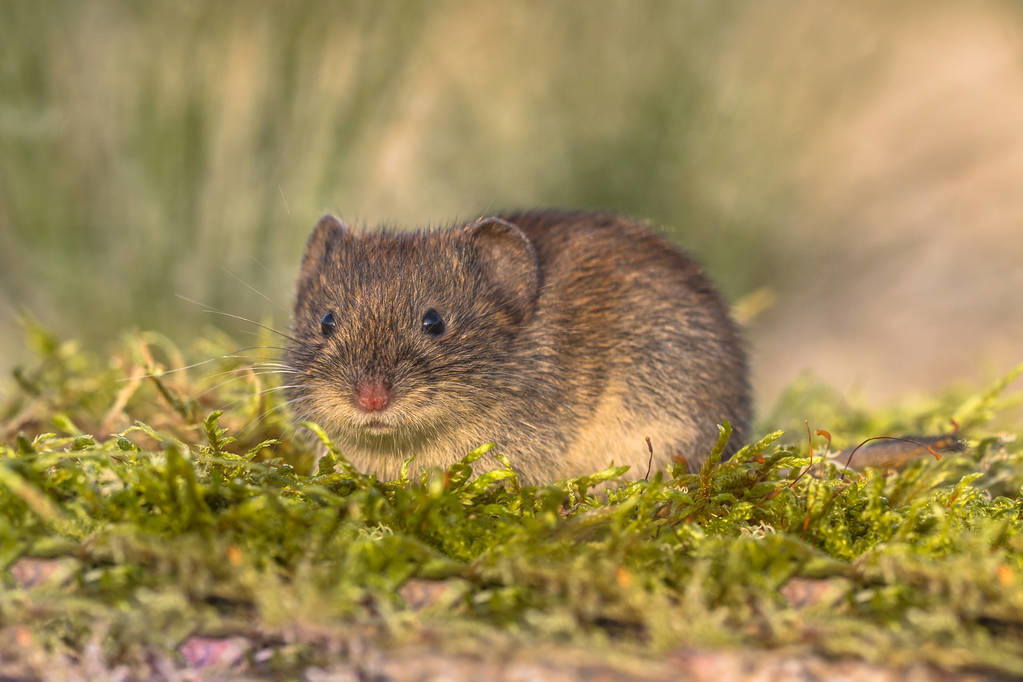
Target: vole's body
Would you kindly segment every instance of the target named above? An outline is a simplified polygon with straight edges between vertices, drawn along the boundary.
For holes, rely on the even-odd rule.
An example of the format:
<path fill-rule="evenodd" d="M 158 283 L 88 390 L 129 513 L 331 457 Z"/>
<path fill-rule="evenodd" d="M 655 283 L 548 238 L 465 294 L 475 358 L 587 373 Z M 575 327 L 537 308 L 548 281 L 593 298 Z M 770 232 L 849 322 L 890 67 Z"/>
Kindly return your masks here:
<path fill-rule="evenodd" d="M 632 465 L 631 476 L 643 476 L 649 456 L 644 437 L 652 438 L 656 467 L 678 454 L 694 466 L 707 456 L 718 436 L 717 424 L 727 420 L 734 426 L 731 451 L 746 437 L 751 409 L 745 354 L 725 305 L 701 270 L 682 252 L 636 222 L 609 214 L 538 211 L 505 214 L 440 231 L 355 234 L 329 216 L 321 220 L 309 241 L 298 282 L 288 363 L 299 372 L 290 395 L 298 417 L 321 423 L 345 455 L 359 468 L 386 478 L 397 476 L 404 458 L 415 454 L 415 464 L 446 466 L 480 444 L 493 441 L 528 483 L 595 471 L 613 462 Z"/>

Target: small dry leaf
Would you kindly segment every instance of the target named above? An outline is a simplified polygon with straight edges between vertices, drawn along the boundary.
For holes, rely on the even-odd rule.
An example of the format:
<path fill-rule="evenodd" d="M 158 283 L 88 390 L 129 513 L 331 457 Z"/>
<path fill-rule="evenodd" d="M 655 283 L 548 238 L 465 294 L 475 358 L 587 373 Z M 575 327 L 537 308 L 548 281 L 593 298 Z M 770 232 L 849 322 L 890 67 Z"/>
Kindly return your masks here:
<path fill-rule="evenodd" d="M 1011 587 L 1014 583 L 1014 573 L 1011 567 L 1005 564 L 1000 564 L 997 569 L 997 574 L 999 582 L 1006 587 Z"/>

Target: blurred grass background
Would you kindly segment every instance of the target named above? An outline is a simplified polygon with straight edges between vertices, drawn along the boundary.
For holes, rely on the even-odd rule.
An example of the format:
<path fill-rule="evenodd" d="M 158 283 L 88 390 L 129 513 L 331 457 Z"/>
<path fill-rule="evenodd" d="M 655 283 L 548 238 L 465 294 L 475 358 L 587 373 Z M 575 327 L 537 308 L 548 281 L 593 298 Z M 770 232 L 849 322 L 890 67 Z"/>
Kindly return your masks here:
<path fill-rule="evenodd" d="M 877 399 L 1000 374 L 1023 355 L 1023 10 L 1018 2 L 631 2 L 226 2 L 6 1 L 0 6 L 0 368 L 9 370 L 24 354 L 15 315 L 25 309 L 58 332 L 98 346 L 127 327 L 155 328 L 185 342 L 213 324 L 239 329 L 176 297 L 180 295 L 235 313 L 287 326 L 292 284 L 305 237 L 318 215 L 330 210 L 353 222 L 434 224 L 516 206 L 600 207 L 651 219 L 696 254 L 733 301 L 774 302 L 750 320 L 748 331 L 761 410 L 805 367 L 843 389 Z"/>

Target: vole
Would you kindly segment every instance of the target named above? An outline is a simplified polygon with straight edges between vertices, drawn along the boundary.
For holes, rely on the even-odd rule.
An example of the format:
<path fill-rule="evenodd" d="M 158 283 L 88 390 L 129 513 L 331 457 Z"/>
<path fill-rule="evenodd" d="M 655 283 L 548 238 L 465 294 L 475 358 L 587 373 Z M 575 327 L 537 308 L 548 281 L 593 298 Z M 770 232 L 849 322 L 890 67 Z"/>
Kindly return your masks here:
<path fill-rule="evenodd" d="M 695 469 L 712 449 L 725 419 L 734 426 L 726 457 L 746 441 L 752 415 L 746 356 L 740 336 L 718 291 L 689 256 L 638 221 L 608 213 L 537 210 L 505 213 L 439 229 L 354 231 L 329 214 L 320 219 L 307 243 L 297 281 L 287 362 L 295 372 L 289 396 L 298 419 L 319 422 L 354 466 L 385 479 L 397 477 L 405 458 L 415 454 L 414 466 L 446 466 L 483 443 L 494 442 L 527 484 L 598 471 L 610 463 L 631 465 L 630 476 L 643 477 L 651 458 L 645 438 L 651 438 L 656 468 L 678 455 Z"/>

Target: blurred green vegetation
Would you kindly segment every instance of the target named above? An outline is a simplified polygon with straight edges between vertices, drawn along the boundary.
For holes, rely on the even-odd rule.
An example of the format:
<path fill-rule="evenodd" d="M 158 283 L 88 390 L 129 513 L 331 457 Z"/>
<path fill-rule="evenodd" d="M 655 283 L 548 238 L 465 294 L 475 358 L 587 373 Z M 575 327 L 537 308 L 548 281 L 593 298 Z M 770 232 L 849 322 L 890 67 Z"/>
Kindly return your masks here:
<path fill-rule="evenodd" d="M 287 324 L 292 282 L 305 236 L 318 215 L 330 210 L 354 221 L 418 224 L 443 222 L 516 206 L 594 207 L 626 212 L 660 223 L 693 250 L 735 298 L 765 281 L 784 245 L 770 228 L 786 206 L 764 156 L 746 143 L 745 125 L 713 98 L 715 62 L 728 52 L 742 4 L 711 2 L 633 4 L 624 2 L 495 4 L 478 2 L 138 3 L 117 0 L 34 2 L 14 0 L 0 4 L 0 283 L 7 306 L 0 314 L 0 349 L 15 357 L 13 310 L 26 307 L 55 329 L 95 342 L 126 326 L 161 329 L 180 341 L 208 320 L 198 307 L 175 298 L 179 294 L 234 313 Z M 712 184 L 724 173 L 746 173 L 741 198 L 724 210 Z"/>

